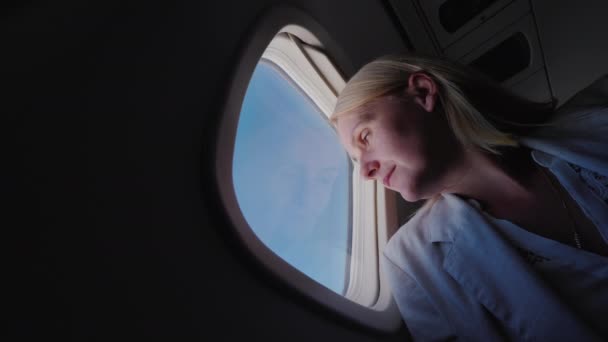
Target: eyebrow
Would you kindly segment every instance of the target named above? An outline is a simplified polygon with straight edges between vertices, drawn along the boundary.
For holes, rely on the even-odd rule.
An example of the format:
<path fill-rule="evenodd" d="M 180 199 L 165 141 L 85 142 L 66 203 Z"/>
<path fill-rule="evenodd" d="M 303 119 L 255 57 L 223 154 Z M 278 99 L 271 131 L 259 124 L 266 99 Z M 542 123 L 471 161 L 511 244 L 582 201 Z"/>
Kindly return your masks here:
<path fill-rule="evenodd" d="M 372 120 L 373 115 L 369 112 L 364 112 L 366 113 L 361 114 L 361 120 L 355 125 L 351 131 L 351 145 L 354 147 L 356 144 L 356 138 L 354 134 L 354 133 L 358 126 L 359 126 Z M 358 164 L 359 162 L 357 158 L 353 157 L 351 157 L 351 158 L 353 162 Z"/>

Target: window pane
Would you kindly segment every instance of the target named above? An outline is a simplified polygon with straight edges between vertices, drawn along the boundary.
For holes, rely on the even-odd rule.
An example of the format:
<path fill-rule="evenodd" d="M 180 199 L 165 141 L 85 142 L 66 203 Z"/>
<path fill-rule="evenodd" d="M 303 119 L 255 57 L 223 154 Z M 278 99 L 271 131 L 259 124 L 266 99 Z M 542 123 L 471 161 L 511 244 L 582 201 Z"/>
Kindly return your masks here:
<path fill-rule="evenodd" d="M 251 80 L 245 97 L 238 124 L 233 163 L 233 177 L 238 203 L 245 218 L 257 236 L 280 257 L 315 280 L 342 295 L 348 278 L 350 255 L 350 162 L 340 145 L 337 136 L 323 115 L 304 93 L 273 64 L 263 61 L 258 64 Z"/>

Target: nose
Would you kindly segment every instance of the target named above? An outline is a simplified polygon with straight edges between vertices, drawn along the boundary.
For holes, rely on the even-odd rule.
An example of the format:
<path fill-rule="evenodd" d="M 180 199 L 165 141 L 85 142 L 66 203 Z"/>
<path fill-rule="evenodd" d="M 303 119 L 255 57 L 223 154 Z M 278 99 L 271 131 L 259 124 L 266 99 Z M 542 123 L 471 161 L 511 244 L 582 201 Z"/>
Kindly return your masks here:
<path fill-rule="evenodd" d="M 377 161 L 367 161 L 369 162 L 362 163 L 361 166 L 360 173 L 363 178 L 367 180 L 375 179 L 377 175 L 380 168 L 380 163 Z"/>

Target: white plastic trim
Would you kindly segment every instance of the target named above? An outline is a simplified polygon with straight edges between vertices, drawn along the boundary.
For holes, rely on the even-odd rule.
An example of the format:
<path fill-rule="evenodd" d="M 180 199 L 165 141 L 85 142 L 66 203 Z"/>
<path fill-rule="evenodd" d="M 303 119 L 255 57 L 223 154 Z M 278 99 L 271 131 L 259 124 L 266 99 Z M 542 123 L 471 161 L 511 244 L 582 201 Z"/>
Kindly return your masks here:
<path fill-rule="evenodd" d="M 377 186 L 376 192 L 378 200 L 377 203 L 377 238 L 379 254 L 383 253 L 383 250 L 392 234 L 398 229 L 397 194 L 392 191 L 388 191 L 382 186 Z M 378 296 L 373 308 L 377 310 L 382 310 L 388 306 L 393 300 L 391 291 L 388 285 L 388 278 L 381 267 L 379 270 L 379 284 L 380 284 Z"/>
<path fill-rule="evenodd" d="M 360 304 L 370 307 L 374 305 L 377 299 L 378 290 L 379 286 L 378 281 L 378 263 L 376 209 L 376 184 L 372 181 L 364 181 L 359 174 L 359 166 L 354 166 L 353 171 L 353 219 L 352 236 L 351 263 L 349 285 L 345 295 L 348 298 Z"/>
<path fill-rule="evenodd" d="M 320 71 L 329 87 L 333 93 L 336 97 L 341 92 L 345 85 L 344 78 L 340 75 L 324 53 L 321 52 L 316 49 L 306 45 L 304 45 L 303 48 L 305 52 L 313 63 Z"/>
<path fill-rule="evenodd" d="M 324 81 L 317 73 L 306 57 L 300 50 L 294 41 L 285 35 L 278 35 L 272 40 L 263 54 L 261 58 L 271 61 L 286 73 L 311 99 L 327 117 L 334 108 L 336 101 L 336 97 Z"/>

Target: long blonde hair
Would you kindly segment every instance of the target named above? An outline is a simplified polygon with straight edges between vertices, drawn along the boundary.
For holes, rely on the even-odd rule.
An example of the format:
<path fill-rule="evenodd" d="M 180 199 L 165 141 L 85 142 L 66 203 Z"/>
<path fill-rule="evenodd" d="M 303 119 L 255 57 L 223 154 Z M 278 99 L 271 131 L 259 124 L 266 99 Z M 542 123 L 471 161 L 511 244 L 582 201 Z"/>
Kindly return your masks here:
<path fill-rule="evenodd" d="M 550 125 L 549 120 L 555 109 L 555 101 L 544 103 L 534 102 L 517 96 L 494 81 L 478 72 L 463 65 L 443 59 L 418 55 L 387 55 L 379 58 L 362 67 L 348 82 L 340 94 L 330 120 L 335 125 L 340 117 L 354 114 L 355 110 L 378 98 L 407 87 L 409 77 L 412 73 L 421 72 L 431 77 L 437 83 L 439 104 L 456 138 L 466 147 L 475 146 L 493 154 L 500 155 L 503 147 L 519 147 L 518 137 L 527 135 L 540 126 Z M 430 207 L 438 197 L 426 201 L 423 208 Z"/>

